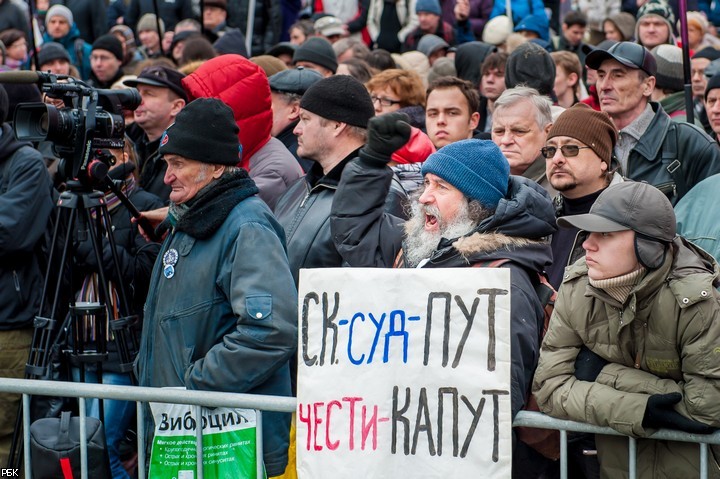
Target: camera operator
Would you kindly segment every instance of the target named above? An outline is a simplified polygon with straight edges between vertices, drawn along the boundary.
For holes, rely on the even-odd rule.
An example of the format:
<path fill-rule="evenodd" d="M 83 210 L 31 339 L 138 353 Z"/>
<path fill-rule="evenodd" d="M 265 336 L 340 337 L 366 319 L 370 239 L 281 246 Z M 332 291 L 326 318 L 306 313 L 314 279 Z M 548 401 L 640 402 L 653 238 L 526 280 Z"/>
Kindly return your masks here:
<path fill-rule="evenodd" d="M 6 122 L 9 109 L 9 98 L 4 88 L 0 85 L 0 208 L 0 377 L 23 378 L 33 333 L 33 319 L 38 312 L 43 288 L 43 253 L 41 249 L 53 204 L 51 183 L 41 154 L 34 149 L 30 142 L 16 140 L 14 132 Z M 0 464 L 6 463 L 15 424 L 20 395 L 0 394 Z"/>
<path fill-rule="evenodd" d="M 160 245 L 156 243 L 148 243 L 138 232 L 137 224 L 131 222 L 130 212 L 109 188 L 104 188 L 105 200 L 111 218 L 121 277 L 117 278 L 109 242 L 102 241 L 102 259 L 105 275 L 110 283 L 110 292 L 118 318 L 131 315 L 141 315 L 148 289 L 149 280 Z M 104 422 L 111 469 L 114 479 L 130 479 L 122 464 L 119 454 L 119 446 L 134 416 L 135 406 L 133 402 L 104 400 Z M 162 206 L 162 201 L 155 196 L 139 187 L 135 175 L 135 154 L 131 141 L 126 137 L 125 148 L 108 150 L 115 158 L 117 164 L 107 173 L 110 179 L 120 183 L 120 190 L 140 209 L 154 209 Z M 76 302 L 97 302 L 101 299 L 97 295 L 99 278 L 97 261 L 89 236 L 85 234 L 85 240 L 76 242 L 75 256 L 76 274 L 82 281 L 76 296 Z M 121 358 L 109 332 L 107 340 L 108 360 L 102 363 L 102 384 L 128 385 L 132 384 L 130 373 L 124 373 L 120 371 Z M 123 311 L 114 286 L 120 282 L 124 285 L 131 311 Z M 86 368 L 85 382 L 97 382 L 97 373 L 92 364 Z M 89 414 L 99 418 L 99 402 L 94 399 L 89 402 Z M 84 338 L 86 344 L 94 344 L 93 328 L 87 323 Z M 80 381 L 80 369 L 74 364 L 73 380 Z M 139 336 L 141 324 L 133 326 Z"/>

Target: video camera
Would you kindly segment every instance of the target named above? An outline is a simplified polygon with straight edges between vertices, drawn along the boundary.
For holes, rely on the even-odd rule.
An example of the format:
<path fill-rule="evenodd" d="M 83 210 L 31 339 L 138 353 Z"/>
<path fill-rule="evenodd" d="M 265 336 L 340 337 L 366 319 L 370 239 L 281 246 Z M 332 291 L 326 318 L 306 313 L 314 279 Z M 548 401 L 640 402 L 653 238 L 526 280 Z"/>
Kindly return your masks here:
<path fill-rule="evenodd" d="M 90 186 L 103 179 L 114 159 L 110 154 L 99 154 L 100 150 L 108 148 L 123 148 L 125 127 L 123 110 L 135 110 L 141 102 L 141 97 L 136 89 L 110 90 L 92 88 L 83 82 L 68 76 L 28 71 L 0 73 L 0 82 L 17 83 L 38 83 L 42 92 L 49 97 L 62 100 L 65 106 L 60 108 L 44 103 L 20 103 L 15 110 L 13 126 L 18 139 L 32 141 L 51 141 L 55 152 L 61 159 L 57 172 L 65 179 L 76 179 L 83 185 Z"/>

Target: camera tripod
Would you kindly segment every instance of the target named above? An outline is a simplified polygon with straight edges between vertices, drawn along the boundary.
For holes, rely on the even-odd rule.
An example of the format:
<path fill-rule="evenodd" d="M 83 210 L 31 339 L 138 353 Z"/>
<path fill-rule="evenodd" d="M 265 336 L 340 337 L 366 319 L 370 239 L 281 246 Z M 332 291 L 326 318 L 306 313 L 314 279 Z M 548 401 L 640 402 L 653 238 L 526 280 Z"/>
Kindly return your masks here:
<path fill-rule="evenodd" d="M 64 354 L 80 371 L 80 381 L 84 382 L 87 368 L 95 365 L 98 382 L 102 382 L 102 365 L 108 358 L 108 342 L 114 344 L 119 357 L 119 372 L 131 374 L 133 361 L 139 345 L 132 328 L 137 322 L 137 316 L 128 314 L 131 309 L 122 279 L 111 219 L 104 193 L 96 190 L 80 181 L 67 181 L 68 189 L 61 194 L 59 199 L 39 314 L 35 318 L 33 325 L 35 329 L 26 368 L 26 379 L 53 379 L 53 362 L 58 354 Z M 96 301 L 88 302 L 75 301 L 74 280 L 74 240 L 84 241 L 89 238 L 92 247 L 98 280 L 95 291 Z M 136 217 L 140 214 L 121 190 L 107 176 L 107 165 L 97 160 L 95 179 L 100 179 Z M 20 405 L 7 467 L 19 468 L 21 463 L 22 406 Z M 103 241 L 108 241 L 113 265 L 103 265 Z M 118 279 L 110 286 L 108 266 L 112 267 L 113 276 Z M 99 399 L 99 418 L 104 421 L 103 401 Z M 60 413 L 57 404 L 45 409 L 56 409 L 55 413 Z M 70 347 L 60 347 L 68 338 Z M 67 298 L 69 306 L 63 304 Z"/>

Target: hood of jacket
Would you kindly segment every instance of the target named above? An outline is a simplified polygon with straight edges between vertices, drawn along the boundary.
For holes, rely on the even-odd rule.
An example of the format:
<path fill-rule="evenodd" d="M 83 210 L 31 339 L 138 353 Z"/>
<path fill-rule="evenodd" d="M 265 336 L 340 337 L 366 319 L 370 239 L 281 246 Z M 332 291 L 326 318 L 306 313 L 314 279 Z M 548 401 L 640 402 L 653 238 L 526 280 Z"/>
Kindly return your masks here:
<path fill-rule="evenodd" d="M 495 46 L 478 41 L 474 41 L 459 45 L 456 50 L 455 65 L 458 77 L 471 82 L 477 88 L 480 84 L 481 74 L 481 66 L 486 57 L 491 53 L 496 50 Z"/>
<path fill-rule="evenodd" d="M 269 141 L 272 124 L 271 95 L 267 77 L 260 67 L 240 55 L 226 54 L 207 61 L 194 72 L 183 79 L 182 83 L 188 95 L 190 101 L 203 97 L 218 98 L 230 106 L 234 113 L 234 117 L 240 130 L 239 139 L 243 149 L 241 165 L 247 169 L 252 155 Z"/>
<path fill-rule="evenodd" d="M 467 264 L 498 259 L 508 259 L 532 271 L 543 271 L 552 261 L 552 252 L 548 237 L 556 231 L 554 209 L 551 199 L 545 190 L 535 182 L 521 177 L 511 176 L 507 196 L 501 200 L 494 214 L 480 223 L 471 234 L 456 240 L 442 240 L 437 250 L 444 252 L 439 258 L 430 260 L 438 266 L 445 262 L 449 266 L 460 260 Z M 455 253 L 448 253 L 451 245 Z"/>
<path fill-rule="evenodd" d="M 0 144 L 0 158 L 8 158 L 18 149 L 23 146 L 28 146 L 32 147 L 32 143 L 25 141 L 20 141 L 16 139 L 13 131 L 9 124 L 6 123 L 1 125 Z"/>

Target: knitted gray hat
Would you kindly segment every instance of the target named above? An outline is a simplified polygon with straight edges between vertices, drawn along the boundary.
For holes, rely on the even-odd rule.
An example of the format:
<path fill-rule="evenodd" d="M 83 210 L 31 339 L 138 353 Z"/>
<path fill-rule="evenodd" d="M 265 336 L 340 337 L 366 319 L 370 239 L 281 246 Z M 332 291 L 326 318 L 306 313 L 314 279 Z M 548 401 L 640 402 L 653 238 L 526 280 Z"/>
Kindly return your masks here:
<path fill-rule="evenodd" d="M 673 45 L 664 44 L 654 47 L 651 52 L 656 61 L 657 67 L 655 76 L 656 80 L 656 87 L 662 89 L 677 92 L 683 90 L 684 86 L 683 61 L 682 48 Z"/>
<path fill-rule="evenodd" d="M 60 16 L 66 19 L 68 23 L 72 26 L 74 22 L 72 11 L 67 7 L 63 5 L 54 5 L 48 9 L 45 16 L 45 20 L 46 26 L 52 17 Z"/>

